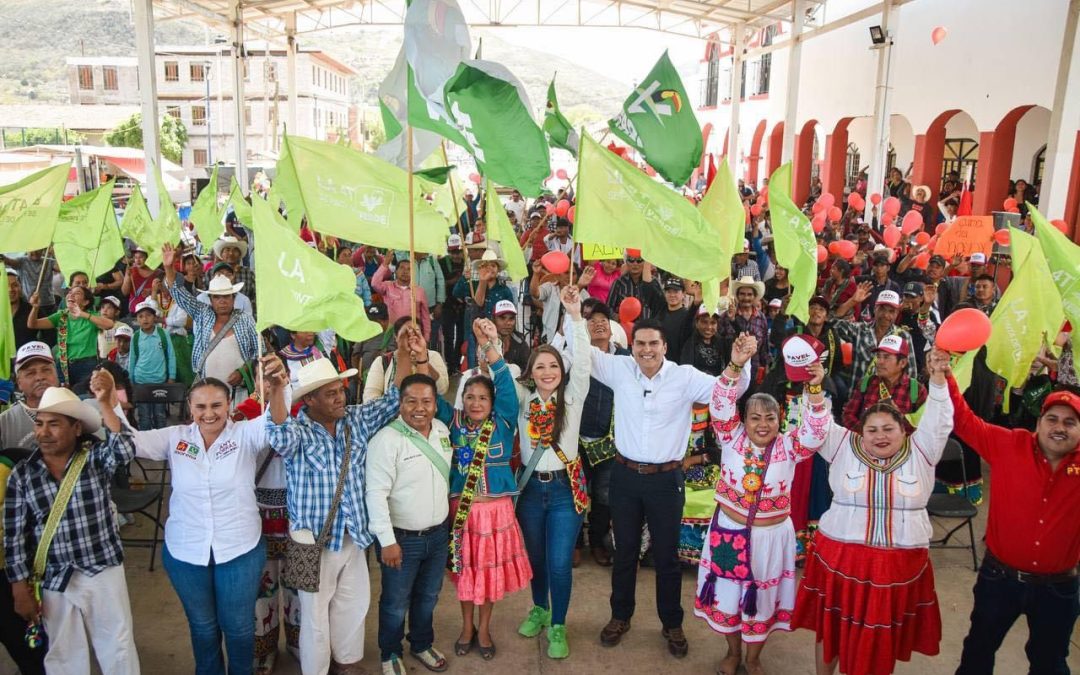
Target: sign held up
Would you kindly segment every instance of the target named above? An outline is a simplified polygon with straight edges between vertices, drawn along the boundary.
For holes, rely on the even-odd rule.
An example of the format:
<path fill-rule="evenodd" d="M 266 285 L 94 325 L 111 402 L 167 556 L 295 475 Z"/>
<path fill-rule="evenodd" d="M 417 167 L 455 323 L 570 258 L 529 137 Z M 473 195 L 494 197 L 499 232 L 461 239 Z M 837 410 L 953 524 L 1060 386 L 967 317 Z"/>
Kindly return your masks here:
<path fill-rule="evenodd" d="M 956 255 L 967 257 L 976 252 L 980 252 L 988 256 L 992 254 L 994 230 L 994 216 L 959 216 L 938 239 L 934 252 L 948 259 Z"/>

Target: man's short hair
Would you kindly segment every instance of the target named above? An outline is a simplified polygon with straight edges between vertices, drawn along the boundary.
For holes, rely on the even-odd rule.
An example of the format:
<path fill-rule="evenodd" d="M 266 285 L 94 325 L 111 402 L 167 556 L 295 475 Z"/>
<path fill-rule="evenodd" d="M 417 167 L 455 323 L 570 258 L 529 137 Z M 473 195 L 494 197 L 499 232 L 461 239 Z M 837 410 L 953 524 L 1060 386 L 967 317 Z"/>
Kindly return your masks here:
<path fill-rule="evenodd" d="M 662 340 L 666 343 L 666 340 L 664 336 L 662 324 L 657 320 L 653 318 L 644 318 L 646 319 L 641 319 L 634 323 L 631 334 L 631 343 L 636 339 L 636 334 L 642 330 L 655 330 L 659 332 Z"/>
<path fill-rule="evenodd" d="M 605 303 L 601 302 L 597 302 L 592 306 L 590 318 L 597 315 L 601 315 L 611 321 L 612 312 L 610 307 Z"/>
<path fill-rule="evenodd" d="M 974 281 L 976 282 L 985 280 L 990 282 L 993 284 L 997 284 L 993 276 L 989 274 L 984 273 L 979 275 L 975 277 Z"/>
<path fill-rule="evenodd" d="M 430 387 L 433 394 L 437 396 L 437 388 L 435 380 L 428 375 L 421 373 L 414 373 L 405 377 L 402 381 L 399 389 L 403 397 L 409 387 L 415 385 L 425 385 Z"/>

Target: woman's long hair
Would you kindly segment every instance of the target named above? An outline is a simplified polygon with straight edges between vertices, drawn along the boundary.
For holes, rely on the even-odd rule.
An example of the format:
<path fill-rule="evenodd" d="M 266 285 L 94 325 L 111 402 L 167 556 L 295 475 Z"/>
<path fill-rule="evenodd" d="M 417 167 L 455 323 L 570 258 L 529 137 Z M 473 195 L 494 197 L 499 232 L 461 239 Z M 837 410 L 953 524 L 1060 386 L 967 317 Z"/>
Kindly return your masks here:
<path fill-rule="evenodd" d="M 534 349 L 531 353 L 524 372 L 519 380 L 525 386 L 535 392 L 536 387 L 532 377 L 532 371 L 537 358 L 544 353 L 553 356 L 560 370 L 561 376 L 560 382 L 555 391 L 556 401 L 552 434 L 553 443 L 558 441 L 565 423 L 566 413 L 566 404 L 564 394 L 568 376 L 561 354 L 554 348 L 545 344 Z"/>

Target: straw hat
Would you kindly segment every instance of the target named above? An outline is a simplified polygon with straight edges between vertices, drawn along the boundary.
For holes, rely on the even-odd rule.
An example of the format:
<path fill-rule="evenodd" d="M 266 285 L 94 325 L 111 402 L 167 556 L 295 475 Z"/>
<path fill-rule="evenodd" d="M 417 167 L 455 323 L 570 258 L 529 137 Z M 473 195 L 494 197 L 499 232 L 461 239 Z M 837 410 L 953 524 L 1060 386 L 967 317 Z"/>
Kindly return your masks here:
<path fill-rule="evenodd" d="M 473 261 L 473 265 L 474 269 L 478 269 L 481 264 L 489 263 L 493 263 L 497 264 L 500 272 L 506 269 L 506 262 L 500 259 L 494 250 L 490 248 L 487 248 L 480 259 Z"/>
<path fill-rule="evenodd" d="M 348 378 L 357 374 L 357 368 L 349 369 L 339 374 L 334 368 L 329 359 L 325 358 L 319 358 L 300 368 L 297 374 L 297 381 L 293 391 L 293 399 L 297 400 L 319 388 L 327 384 Z"/>
<path fill-rule="evenodd" d="M 248 253 L 248 245 L 247 243 L 232 236 L 226 235 L 216 240 L 213 246 L 213 251 L 216 257 L 222 257 L 222 252 L 224 248 L 230 247 L 237 248 L 240 252 L 241 259 Z"/>
<path fill-rule="evenodd" d="M 925 185 L 916 185 L 911 188 L 911 193 L 912 199 L 918 202 L 923 203 L 927 202 L 931 199 L 932 193 L 931 189 Z"/>
<path fill-rule="evenodd" d="M 82 401 L 71 390 L 59 387 L 49 387 L 43 395 L 36 413 L 52 413 L 64 415 L 73 418 L 82 423 L 83 431 L 91 434 L 97 431 L 101 426 L 101 418 L 99 413 L 90 406 Z"/>
<path fill-rule="evenodd" d="M 217 275 L 212 278 L 206 291 L 207 295 L 232 295 L 238 293 L 245 284 L 241 282 L 233 284 L 223 275 Z"/>
<path fill-rule="evenodd" d="M 742 277 L 732 284 L 731 293 L 732 296 L 736 296 L 739 289 L 743 287 L 749 287 L 753 289 L 758 298 L 763 297 L 765 290 L 765 284 L 760 281 L 755 281 L 752 276 L 747 275 Z"/>

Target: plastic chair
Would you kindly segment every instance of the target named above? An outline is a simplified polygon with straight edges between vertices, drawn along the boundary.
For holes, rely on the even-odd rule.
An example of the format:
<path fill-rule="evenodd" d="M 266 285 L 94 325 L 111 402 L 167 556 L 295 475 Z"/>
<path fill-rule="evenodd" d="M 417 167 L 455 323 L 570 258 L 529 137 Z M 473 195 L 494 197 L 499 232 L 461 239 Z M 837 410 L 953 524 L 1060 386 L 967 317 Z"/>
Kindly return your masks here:
<path fill-rule="evenodd" d="M 973 570 L 978 571 L 976 543 L 972 521 L 978 514 L 978 507 L 969 499 L 966 486 L 960 494 L 931 494 L 926 509 L 931 518 L 942 520 L 960 520 L 959 524 L 946 532 L 942 538 L 930 540 L 930 547 L 937 548 L 970 549 L 972 558 Z M 959 463 L 964 486 L 968 483 L 962 446 L 956 439 L 950 438 L 946 445 L 939 463 L 954 462 Z M 969 534 L 969 543 L 950 544 L 949 542 L 955 533 L 966 526 Z"/>
<path fill-rule="evenodd" d="M 169 474 L 167 461 L 163 462 L 161 468 L 144 466 L 145 460 L 134 458 L 134 463 L 140 467 L 144 477 L 149 477 L 151 473 L 158 473 L 158 481 L 142 483 L 139 487 L 112 488 L 112 498 L 119 513 L 127 515 L 139 514 L 150 520 L 154 527 L 152 537 L 127 537 L 121 534 L 121 541 L 126 545 L 142 547 L 147 546 L 151 548 L 149 570 L 153 572 L 158 545 L 164 543 L 164 521 L 162 517 L 162 508 L 165 497 L 165 489 Z"/>

